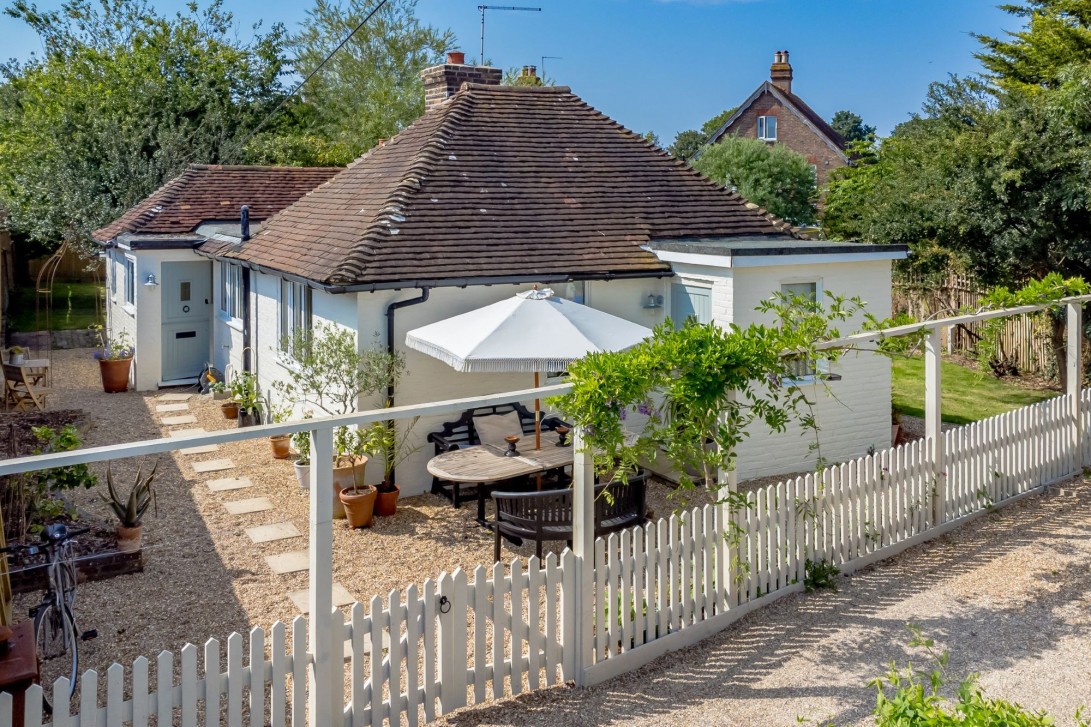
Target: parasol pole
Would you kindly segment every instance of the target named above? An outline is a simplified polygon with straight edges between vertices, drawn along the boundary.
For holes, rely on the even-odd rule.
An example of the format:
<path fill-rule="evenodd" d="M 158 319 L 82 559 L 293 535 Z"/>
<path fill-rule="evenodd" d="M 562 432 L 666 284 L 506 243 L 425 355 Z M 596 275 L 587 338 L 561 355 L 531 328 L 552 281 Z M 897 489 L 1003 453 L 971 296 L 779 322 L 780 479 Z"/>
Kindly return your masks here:
<path fill-rule="evenodd" d="M 540 425 L 541 421 L 540 412 L 540 399 L 536 398 L 535 401 L 535 433 L 536 443 L 535 450 L 541 450 L 541 430 Z M 534 387 L 539 389 L 539 372 L 534 372 Z"/>

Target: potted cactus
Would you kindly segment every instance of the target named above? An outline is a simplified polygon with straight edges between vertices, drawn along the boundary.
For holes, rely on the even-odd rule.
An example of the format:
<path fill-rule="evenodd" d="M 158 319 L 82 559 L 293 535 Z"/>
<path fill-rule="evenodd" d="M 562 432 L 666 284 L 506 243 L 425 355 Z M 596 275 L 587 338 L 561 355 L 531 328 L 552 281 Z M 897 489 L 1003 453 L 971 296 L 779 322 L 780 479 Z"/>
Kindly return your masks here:
<path fill-rule="evenodd" d="M 143 474 L 144 466 L 143 461 L 139 467 L 135 481 L 127 496 L 122 496 L 115 484 L 111 468 L 108 462 L 106 477 L 109 497 L 99 494 L 118 518 L 117 534 L 118 550 L 126 553 L 140 550 L 142 541 L 142 518 L 149 506 L 155 503 L 155 494 L 153 485 L 158 465 L 158 460 L 146 476 Z"/>

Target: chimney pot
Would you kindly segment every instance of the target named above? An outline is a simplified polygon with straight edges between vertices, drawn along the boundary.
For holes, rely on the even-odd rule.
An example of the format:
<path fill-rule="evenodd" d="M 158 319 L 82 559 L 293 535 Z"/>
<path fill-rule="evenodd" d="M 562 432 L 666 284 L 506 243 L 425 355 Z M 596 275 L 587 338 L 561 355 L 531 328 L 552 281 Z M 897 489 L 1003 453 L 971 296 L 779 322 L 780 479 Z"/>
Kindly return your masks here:
<path fill-rule="evenodd" d="M 527 65 L 522 67 L 521 72 L 521 76 L 526 77 L 536 77 L 536 66 L 531 65 Z"/>
<path fill-rule="evenodd" d="M 420 75 L 424 86 L 426 111 L 441 103 L 458 92 L 464 83 L 495 85 L 501 85 L 503 73 L 500 69 L 487 66 L 465 65 L 465 53 L 457 51 L 451 51 L 447 53 L 446 63 L 424 69 Z"/>
<path fill-rule="evenodd" d="M 774 62 L 771 67 L 770 72 L 770 79 L 772 84 L 788 93 L 792 93 L 793 70 L 789 60 L 789 53 L 786 49 L 781 51 L 776 51 L 774 55 Z"/>

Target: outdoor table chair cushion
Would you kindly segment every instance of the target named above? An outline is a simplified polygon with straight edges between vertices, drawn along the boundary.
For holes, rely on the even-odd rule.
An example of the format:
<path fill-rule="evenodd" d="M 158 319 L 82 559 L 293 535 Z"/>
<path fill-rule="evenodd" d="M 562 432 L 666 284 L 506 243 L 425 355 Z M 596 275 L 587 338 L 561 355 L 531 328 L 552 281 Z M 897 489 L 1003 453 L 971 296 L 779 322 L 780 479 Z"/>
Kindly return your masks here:
<path fill-rule="evenodd" d="M 512 435 L 520 437 L 524 437 L 523 427 L 518 413 L 514 411 L 503 414 L 493 414 L 473 417 L 474 428 L 481 444 L 489 444 L 501 448 L 507 448 L 505 437 Z"/>

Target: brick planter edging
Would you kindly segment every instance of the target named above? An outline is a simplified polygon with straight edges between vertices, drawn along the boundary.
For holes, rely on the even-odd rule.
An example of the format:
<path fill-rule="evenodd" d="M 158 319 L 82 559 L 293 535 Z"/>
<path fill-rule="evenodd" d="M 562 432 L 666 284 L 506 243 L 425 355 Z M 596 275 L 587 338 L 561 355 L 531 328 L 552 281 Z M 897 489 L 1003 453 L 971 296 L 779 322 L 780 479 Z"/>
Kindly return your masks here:
<path fill-rule="evenodd" d="M 144 568 L 143 550 L 127 553 L 117 551 L 110 551 L 88 556 L 82 556 L 76 561 L 77 583 L 103 580 L 131 573 L 142 572 Z M 21 570 L 13 569 L 10 577 L 13 594 L 45 590 L 48 582 L 47 569 L 44 565 Z"/>

